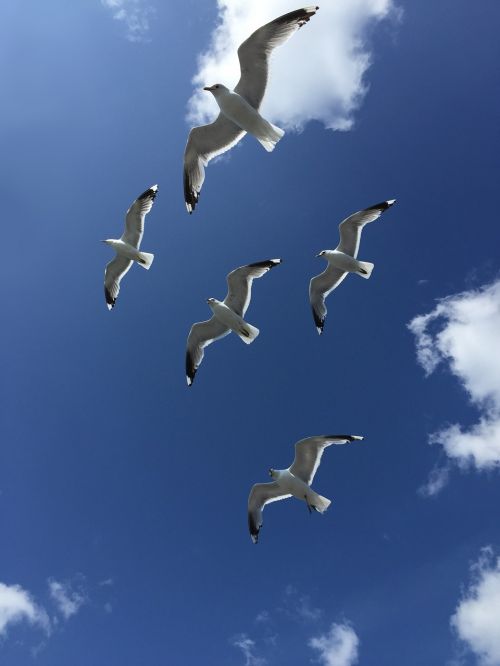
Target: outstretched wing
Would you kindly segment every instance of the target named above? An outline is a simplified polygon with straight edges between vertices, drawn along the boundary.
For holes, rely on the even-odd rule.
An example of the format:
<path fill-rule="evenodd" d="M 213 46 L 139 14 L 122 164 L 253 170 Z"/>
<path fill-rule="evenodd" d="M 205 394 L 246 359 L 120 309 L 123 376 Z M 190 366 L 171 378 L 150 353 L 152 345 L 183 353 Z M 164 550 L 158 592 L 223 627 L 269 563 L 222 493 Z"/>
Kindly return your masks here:
<path fill-rule="evenodd" d="M 138 249 L 142 240 L 144 229 L 145 216 L 150 212 L 157 194 L 158 189 L 158 185 L 153 185 L 136 199 L 127 211 L 126 218 L 126 227 L 121 240 Z"/>
<path fill-rule="evenodd" d="M 129 270 L 132 265 L 132 261 L 120 255 L 116 255 L 114 259 L 108 263 L 105 270 L 104 287 L 105 297 L 108 309 L 111 310 L 115 305 L 120 289 L 120 283 L 122 279 Z"/>
<path fill-rule="evenodd" d="M 227 275 L 228 292 L 223 303 L 237 314 L 243 318 L 249 305 L 251 297 L 251 291 L 253 280 L 261 277 L 271 269 L 281 263 L 282 259 L 270 259 L 240 267 L 234 270 Z"/>
<path fill-rule="evenodd" d="M 193 324 L 190 331 L 187 342 L 186 357 L 186 376 L 188 387 L 192 384 L 197 371 L 204 357 L 204 348 L 216 340 L 226 336 L 230 333 L 230 329 L 226 327 L 216 318 L 212 317 L 211 319 Z"/>
<path fill-rule="evenodd" d="M 374 205 L 368 208 L 351 215 L 341 222 L 339 226 L 340 238 L 340 242 L 337 249 L 342 252 L 356 258 L 358 253 L 362 229 L 366 224 L 379 218 L 383 212 L 392 206 L 396 200 L 389 200 Z"/>
<path fill-rule="evenodd" d="M 255 484 L 252 488 L 248 500 L 248 524 L 250 533 L 253 543 L 257 543 L 259 532 L 263 524 L 262 513 L 264 506 L 268 503 L 288 498 L 290 494 L 284 494 L 281 488 L 277 482 Z"/>
<path fill-rule="evenodd" d="M 352 435 L 324 435 L 320 436 L 315 436 L 303 439 L 295 444 L 295 459 L 289 470 L 293 475 L 299 478 L 307 484 L 311 484 L 321 460 L 325 448 L 333 444 L 344 444 L 356 440 L 362 440 L 364 437 Z"/>
<path fill-rule="evenodd" d="M 238 50 L 241 72 L 240 80 L 234 90 L 245 98 L 254 109 L 259 109 L 264 95 L 268 79 L 269 57 L 274 49 L 286 41 L 316 13 L 318 6 L 309 6 L 288 13 L 266 24 L 258 29 L 247 39 L 241 44 Z"/>
<path fill-rule="evenodd" d="M 327 311 L 325 303 L 325 299 L 343 280 L 346 277 L 347 273 L 329 264 L 327 267 L 320 275 L 314 277 L 310 280 L 309 291 L 309 295 L 313 316 L 318 333 L 321 334 L 324 327 Z"/>
<path fill-rule="evenodd" d="M 237 143 L 247 133 L 221 113 L 212 124 L 195 127 L 190 131 L 184 154 L 184 195 L 186 207 L 189 213 L 192 213 L 196 206 L 205 177 L 205 167 L 211 159 L 227 151 Z"/>

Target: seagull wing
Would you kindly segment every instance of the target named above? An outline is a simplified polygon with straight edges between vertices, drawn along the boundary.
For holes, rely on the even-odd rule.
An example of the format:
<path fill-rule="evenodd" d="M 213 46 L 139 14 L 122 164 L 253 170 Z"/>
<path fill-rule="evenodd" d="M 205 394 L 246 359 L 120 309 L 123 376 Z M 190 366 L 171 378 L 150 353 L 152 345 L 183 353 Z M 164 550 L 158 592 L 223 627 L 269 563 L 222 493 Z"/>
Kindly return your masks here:
<path fill-rule="evenodd" d="M 264 95 L 268 79 L 269 57 L 273 50 L 287 40 L 316 13 L 318 6 L 309 6 L 288 13 L 266 24 L 258 29 L 247 39 L 241 44 L 238 50 L 241 72 L 241 77 L 234 91 L 244 97 L 252 107 L 258 110 Z"/>
<path fill-rule="evenodd" d="M 344 444 L 356 440 L 362 440 L 364 437 L 352 435 L 324 435 L 306 438 L 301 440 L 295 444 L 295 458 L 293 463 L 289 469 L 290 473 L 299 478 L 307 484 L 310 485 L 319 466 L 325 448 L 333 444 Z"/>
<path fill-rule="evenodd" d="M 108 309 L 111 310 L 114 306 L 120 290 L 120 283 L 122 279 L 129 270 L 133 262 L 123 256 L 117 255 L 113 260 L 108 263 L 105 270 L 104 287 L 105 297 Z"/>
<path fill-rule="evenodd" d="M 260 529 L 263 523 L 262 514 L 263 509 L 266 504 L 291 497 L 290 494 L 284 493 L 280 485 L 275 480 L 274 482 L 255 484 L 252 488 L 248 500 L 248 524 L 251 537 L 253 542 L 257 543 Z"/>
<path fill-rule="evenodd" d="M 136 199 L 127 211 L 126 218 L 126 227 L 121 239 L 138 250 L 143 236 L 145 217 L 150 211 L 157 194 L 158 189 L 158 185 L 153 185 Z"/>
<path fill-rule="evenodd" d="M 184 155 L 184 195 L 186 207 L 189 213 L 192 213 L 196 206 L 205 176 L 204 168 L 211 159 L 225 152 L 234 146 L 243 136 L 247 133 L 226 117 L 221 112 L 216 120 L 210 124 L 192 128 L 189 134 Z"/>
<path fill-rule="evenodd" d="M 271 269 L 281 263 L 282 259 L 270 259 L 240 267 L 234 270 L 227 276 L 228 292 L 223 303 L 237 314 L 243 318 L 249 305 L 251 297 L 251 292 L 253 280 L 261 277 Z"/>
<path fill-rule="evenodd" d="M 342 252 L 356 258 L 358 253 L 361 234 L 364 225 L 379 218 L 381 214 L 395 203 L 395 200 L 388 200 L 375 205 L 351 215 L 341 222 L 339 226 L 340 238 L 340 242 L 337 249 Z"/>
<path fill-rule="evenodd" d="M 193 324 L 190 331 L 187 342 L 186 357 L 186 378 L 189 387 L 193 382 L 197 371 L 204 357 L 204 348 L 211 344 L 216 340 L 226 336 L 230 333 L 230 329 L 225 326 L 218 320 L 214 316 L 211 319 Z"/>
<path fill-rule="evenodd" d="M 327 267 L 320 275 L 314 277 L 310 280 L 309 291 L 309 295 L 314 321 L 319 334 L 323 331 L 327 310 L 325 303 L 325 299 L 343 280 L 346 277 L 347 273 L 329 264 Z"/>

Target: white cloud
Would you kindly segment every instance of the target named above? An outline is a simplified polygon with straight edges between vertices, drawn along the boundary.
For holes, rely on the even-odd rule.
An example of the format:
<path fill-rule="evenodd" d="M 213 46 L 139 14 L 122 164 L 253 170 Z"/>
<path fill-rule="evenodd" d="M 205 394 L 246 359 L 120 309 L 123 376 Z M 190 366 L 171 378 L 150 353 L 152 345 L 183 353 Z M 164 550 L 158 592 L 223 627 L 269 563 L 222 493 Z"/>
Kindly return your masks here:
<path fill-rule="evenodd" d="M 451 619 L 451 624 L 461 640 L 465 642 L 478 658 L 480 663 L 485 666 L 500 666 L 500 558 L 494 558 L 492 549 L 488 547 L 483 549 L 479 560 L 472 568 L 473 579 L 469 587 Z"/>
<path fill-rule="evenodd" d="M 6 635 L 8 626 L 24 621 L 39 627 L 44 630 L 47 634 L 50 633 L 50 622 L 47 613 L 42 607 L 38 606 L 28 592 L 18 585 L 13 585 L 9 586 L 0 582 L 0 637 Z"/>
<path fill-rule="evenodd" d="M 450 471 L 450 466 L 446 464 L 447 465 L 437 465 L 431 470 L 427 482 L 419 488 L 419 493 L 425 497 L 430 497 L 439 493 L 446 485 L 448 483 Z"/>
<path fill-rule="evenodd" d="M 245 658 L 245 666 L 263 666 L 267 663 L 264 658 L 256 656 L 254 652 L 256 643 L 245 634 L 242 634 L 232 639 L 232 646 L 239 648 L 242 651 Z"/>
<path fill-rule="evenodd" d="M 283 46 L 279 47 L 273 55 L 270 83 L 262 108 L 263 115 L 287 128 L 302 128 L 308 121 L 319 120 L 329 129 L 349 130 L 353 123 L 353 112 L 360 104 L 367 90 L 364 76 L 372 61 L 367 34 L 370 27 L 390 15 L 399 17 L 392 0 L 337 0 L 321 4 L 318 14 Z M 219 22 L 213 33 L 209 49 L 198 57 L 198 70 L 192 81 L 197 89 L 190 100 L 188 111 L 189 121 L 201 123 L 212 119 L 218 109 L 211 95 L 201 91 L 204 85 L 221 82 L 233 88 L 239 79 L 238 46 L 256 29 L 267 22 L 296 8 L 297 4 L 289 0 L 268 0 L 264 2 L 250 2 L 246 0 L 218 0 Z"/>
<path fill-rule="evenodd" d="M 128 40 L 132 42 L 138 42 L 145 41 L 150 27 L 150 19 L 153 9 L 142 0 L 101 0 L 102 4 L 113 12 L 113 18 L 124 23 L 127 30 L 126 35 Z"/>
<path fill-rule="evenodd" d="M 479 470 L 500 467 L 500 355 L 498 351 L 498 342 L 500 335 L 500 279 L 492 284 L 445 298 L 429 314 L 418 316 L 410 322 L 409 327 L 416 337 L 417 358 L 428 376 L 443 362 L 447 363 L 452 373 L 464 387 L 471 401 L 480 411 L 479 421 L 468 429 L 458 424 L 452 424 L 431 435 L 429 443 L 437 443 L 441 445 L 449 459 L 464 468 L 474 466 Z M 436 494 L 445 484 L 447 475 L 444 467 L 440 475 L 438 470 L 434 471 L 434 484 L 431 478 L 427 486 L 428 494 Z"/>
<path fill-rule="evenodd" d="M 320 661 L 326 666 L 352 666 L 358 662 L 358 652 L 359 640 L 357 635 L 349 624 L 341 624 L 333 623 L 328 634 L 323 635 L 309 639 L 309 646 L 320 652 Z"/>
<path fill-rule="evenodd" d="M 314 621 L 319 619 L 322 614 L 322 610 L 313 606 L 311 603 L 309 596 L 300 594 L 294 586 L 289 584 L 285 587 L 284 607 L 280 610 L 293 619 L 303 622 Z"/>
<path fill-rule="evenodd" d="M 63 616 L 65 620 L 76 614 L 80 608 L 86 601 L 86 596 L 81 590 L 77 591 L 73 590 L 69 583 L 62 583 L 52 579 L 49 582 L 49 590 L 52 598 L 56 604 L 58 609 Z"/>

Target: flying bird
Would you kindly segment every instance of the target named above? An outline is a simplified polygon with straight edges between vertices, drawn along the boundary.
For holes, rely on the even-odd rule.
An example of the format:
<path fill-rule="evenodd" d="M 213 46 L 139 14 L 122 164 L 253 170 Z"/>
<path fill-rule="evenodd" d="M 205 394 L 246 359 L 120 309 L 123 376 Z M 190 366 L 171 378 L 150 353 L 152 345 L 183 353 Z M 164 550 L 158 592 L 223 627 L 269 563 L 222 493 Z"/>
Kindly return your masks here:
<path fill-rule="evenodd" d="M 305 438 L 295 443 L 295 457 L 291 466 L 287 469 L 281 470 L 269 469 L 269 475 L 273 478 L 272 482 L 255 484 L 252 488 L 248 500 L 248 522 L 250 534 L 253 542 L 257 544 L 260 529 L 263 523 L 262 512 L 266 504 L 293 496 L 300 500 L 305 500 L 310 513 L 314 510 L 323 514 L 331 504 L 330 500 L 318 494 L 310 487 L 320 463 L 325 448 L 333 444 L 339 445 L 358 440 L 363 440 L 363 436 L 351 435 L 322 435 Z"/>
<path fill-rule="evenodd" d="M 344 279 L 350 271 L 368 279 L 374 267 L 374 263 L 359 261 L 357 257 L 362 229 L 366 224 L 375 220 L 386 210 L 394 204 L 396 200 L 387 200 L 355 213 L 343 220 L 339 226 L 340 242 L 334 250 L 323 250 L 316 257 L 322 257 L 328 261 L 328 265 L 324 272 L 310 280 L 309 295 L 314 320 L 319 335 L 323 332 L 327 311 L 325 299 Z"/>
<path fill-rule="evenodd" d="M 149 270 L 154 258 L 153 254 L 139 251 L 140 246 L 144 232 L 144 224 L 146 215 L 150 212 L 158 190 L 158 185 L 155 184 L 143 193 L 135 200 L 126 213 L 125 230 L 120 239 L 109 239 L 101 241 L 113 247 L 117 256 L 107 264 L 105 271 L 104 288 L 106 303 L 109 310 L 114 307 L 120 290 L 120 283 L 122 279 L 130 269 L 134 261 L 147 270 Z"/>
<path fill-rule="evenodd" d="M 192 385 L 196 372 L 204 357 L 204 348 L 233 331 L 247 344 L 253 342 L 259 333 L 258 329 L 246 322 L 243 318 L 250 304 L 252 284 L 254 279 L 262 277 L 268 271 L 281 263 L 282 259 L 270 259 L 237 268 L 227 275 L 228 292 L 223 302 L 210 297 L 207 302 L 213 313 L 212 319 L 193 324 L 188 337 L 186 355 L 186 377 L 188 386 Z"/>
<path fill-rule="evenodd" d="M 267 85 L 270 53 L 278 46 L 286 41 L 316 13 L 318 6 L 309 6 L 288 13 L 266 24 L 255 31 L 238 49 L 241 77 L 233 91 L 219 83 L 203 88 L 212 93 L 220 109 L 220 113 L 214 122 L 191 129 L 184 154 L 184 194 L 187 211 L 191 214 L 196 206 L 205 176 L 204 168 L 210 160 L 232 148 L 247 132 L 255 136 L 267 151 L 272 151 L 284 132 L 260 116 L 259 110 Z"/>

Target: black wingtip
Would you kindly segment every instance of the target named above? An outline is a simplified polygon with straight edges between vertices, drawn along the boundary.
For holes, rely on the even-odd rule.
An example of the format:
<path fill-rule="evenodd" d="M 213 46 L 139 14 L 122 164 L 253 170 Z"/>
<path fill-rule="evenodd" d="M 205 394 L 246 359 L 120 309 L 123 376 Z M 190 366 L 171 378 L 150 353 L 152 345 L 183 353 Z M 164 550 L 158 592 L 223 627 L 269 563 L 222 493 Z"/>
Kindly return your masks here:
<path fill-rule="evenodd" d="M 280 258 L 276 259 L 265 260 L 248 264 L 248 267 L 257 268 L 266 268 L 269 270 L 281 264 L 284 261 Z"/>
<path fill-rule="evenodd" d="M 348 440 L 349 442 L 362 440 L 365 438 L 362 436 L 355 435 L 341 434 L 329 434 L 325 435 L 322 435 L 322 437 L 327 438 L 336 439 L 334 438 Z"/>
<path fill-rule="evenodd" d="M 293 24 L 295 21 L 299 29 L 300 28 L 307 23 L 320 7 L 316 6 L 309 6 L 288 13 L 283 15 L 276 20 L 277 22 L 287 24 Z"/>
<path fill-rule="evenodd" d="M 365 210 L 377 210 L 384 211 L 393 206 L 396 201 L 396 199 L 392 199 L 394 200 L 387 200 L 371 206 Z"/>
<path fill-rule="evenodd" d="M 142 193 L 138 198 L 138 200 L 150 199 L 154 201 L 157 195 L 158 189 L 158 185 L 154 185 Z"/>
<path fill-rule="evenodd" d="M 192 359 L 189 353 L 186 353 L 185 367 L 186 377 L 188 387 L 192 387 L 197 370 L 194 366 Z"/>
<path fill-rule="evenodd" d="M 184 192 L 184 198 L 187 211 L 191 215 L 195 209 L 199 199 L 199 194 L 191 188 L 187 171 L 185 169 L 183 178 Z"/>
<path fill-rule="evenodd" d="M 113 298 L 109 290 L 105 287 L 104 286 L 105 299 L 109 310 L 110 310 L 114 307 L 116 302 L 116 298 Z"/>
<path fill-rule="evenodd" d="M 323 332 L 326 317 L 319 317 L 314 308 L 312 308 L 312 312 L 314 321 L 319 335 L 321 335 Z"/>

